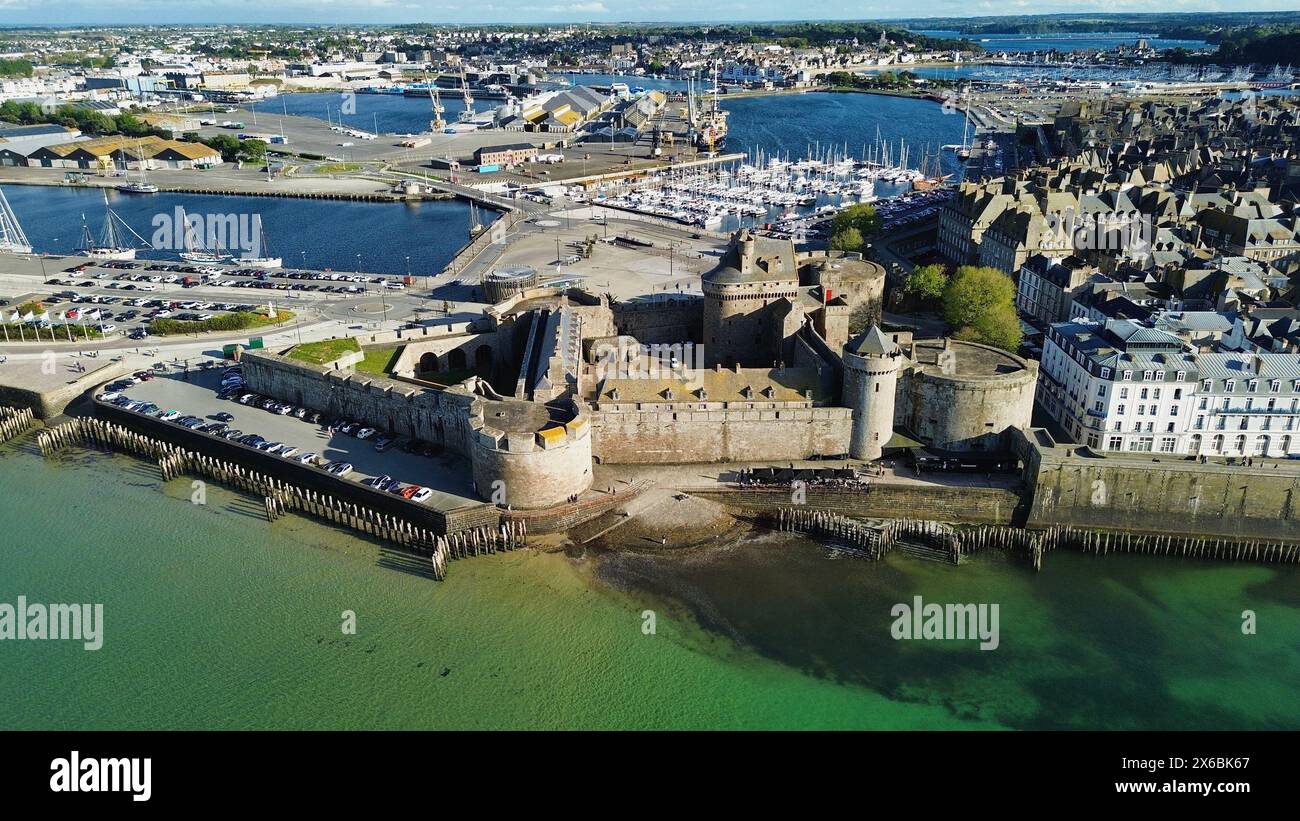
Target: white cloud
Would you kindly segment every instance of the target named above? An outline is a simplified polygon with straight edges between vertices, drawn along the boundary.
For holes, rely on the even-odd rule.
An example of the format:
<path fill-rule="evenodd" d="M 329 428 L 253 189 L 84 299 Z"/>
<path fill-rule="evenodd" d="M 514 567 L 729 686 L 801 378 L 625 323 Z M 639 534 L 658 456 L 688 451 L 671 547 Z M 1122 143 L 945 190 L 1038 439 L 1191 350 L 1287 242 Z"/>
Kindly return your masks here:
<path fill-rule="evenodd" d="M 564 13 L 604 14 L 608 11 L 603 2 L 597 0 L 594 2 L 582 2 L 567 4 L 560 4 L 549 6 L 546 10 L 551 12 Z"/>

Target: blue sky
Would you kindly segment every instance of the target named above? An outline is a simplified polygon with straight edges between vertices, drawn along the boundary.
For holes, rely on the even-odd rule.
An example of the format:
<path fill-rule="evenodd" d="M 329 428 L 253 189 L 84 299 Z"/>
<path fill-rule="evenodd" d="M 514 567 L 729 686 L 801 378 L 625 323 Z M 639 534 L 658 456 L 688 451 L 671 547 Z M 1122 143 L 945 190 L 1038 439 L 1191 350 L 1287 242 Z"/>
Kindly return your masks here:
<path fill-rule="evenodd" d="M 720 0 L 706 4 L 693 0 L 486 0 L 482 2 L 456 2 L 445 0 L 170 0 L 0 0 L 0 26 L 36 23 L 57 24 L 283 22 L 324 23 L 352 22 L 357 23 L 423 22 L 440 23 L 520 23 L 586 21 L 714 21 L 808 19 L 882 19 L 902 17 L 1095 12 L 1300 10 L 1300 0 L 1168 0 L 1155 5 L 1148 0 L 929 0 L 904 5 L 892 0 L 819 0 L 815 3 L 790 4 L 787 0 Z"/>

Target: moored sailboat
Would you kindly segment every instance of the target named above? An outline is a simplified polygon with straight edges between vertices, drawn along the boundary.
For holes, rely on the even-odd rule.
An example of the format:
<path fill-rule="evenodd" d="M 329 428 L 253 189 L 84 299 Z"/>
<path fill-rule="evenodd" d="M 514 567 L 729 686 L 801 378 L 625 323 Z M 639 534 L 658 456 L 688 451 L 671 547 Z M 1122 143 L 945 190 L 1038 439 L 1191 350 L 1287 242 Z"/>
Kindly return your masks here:
<path fill-rule="evenodd" d="M 120 217 L 111 208 L 106 191 L 104 192 L 105 214 L 105 222 L 100 236 L 97 241 L 83 215 L 82 238 L 83 246 L 80 250 L 92 260 L 132 260 L 136 258 L 138 247 L 148 247 L 148 242 L 136 232 Z M 138 246 L 130 242 L 130 236 L 139 242 Z"/>

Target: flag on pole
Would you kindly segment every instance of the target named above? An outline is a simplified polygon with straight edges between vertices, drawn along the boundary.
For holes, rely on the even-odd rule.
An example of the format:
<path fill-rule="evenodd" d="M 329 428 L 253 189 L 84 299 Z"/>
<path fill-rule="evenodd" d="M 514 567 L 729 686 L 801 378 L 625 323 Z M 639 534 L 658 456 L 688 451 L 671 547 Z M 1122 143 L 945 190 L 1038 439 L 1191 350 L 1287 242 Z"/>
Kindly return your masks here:
<path fill-rule="evenodd" d="M 49 324 L 51 321 L 51 317 L 50 312 L 47 310 L 41 314 L 37 317 L 37 321 L 42 324 Z"/>
<path fill-rule="evenodd" d="M 22 323 L 30 323 L 34 320 L 35 316 L 33 311 L 29 310 L 22 318 Z"/>

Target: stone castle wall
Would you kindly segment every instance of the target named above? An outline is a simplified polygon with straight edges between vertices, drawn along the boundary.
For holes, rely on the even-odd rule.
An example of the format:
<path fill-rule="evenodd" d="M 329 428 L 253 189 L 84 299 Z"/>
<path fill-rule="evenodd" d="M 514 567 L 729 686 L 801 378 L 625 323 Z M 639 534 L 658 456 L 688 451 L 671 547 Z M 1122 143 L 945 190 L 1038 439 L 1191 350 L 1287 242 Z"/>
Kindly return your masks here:
<path fill-rule="evenodd" d="M 635 337 L 641 343 L 701 342 L 704 304 L 702 297 L 685 295 L 651 301 L 618 303 L 612 307 L 614 323 L 618 334 Z"/>
<path fill-rule="evenodd" d="M 1003 446 L 1004 434 L 1010 429 L 1027 427 L 1031 421 L 1038 368 L 1030 367 L 1010 373 L 987 376 L 948 376 L 931 370 L 904 366 L 899 376 L 893 424 L 914 433 L 919 439 L 936 448 L 959 451 L 997 450 Z"/>
<path fill-rule="evenodd" d="M 359 420 L 403 436 L 444 444 L 447 449 L 470 459 L 476 489 L 482 498 L 491 499 L 496 481 L 505 482 L 502 503 L 518 508 L 539 507 L 563 502 L 571 493 L 582 493 L 591 483 L 592 450 L 590 424 L 582 409 L 575 407 L 576 420 L 565 426 L 563 433 L 544 437 L 535 432 L 503 432 L 484 425 L 476 396 L 458 389 L 440 391 L 398 381 L 299 363 L 274 354 L 251 351 L 243 357 L 245 378 L 248 389 L 335 416 Z"/>
<path fill-rule="evenodd" d="M 600 463 L 623 464 L 777 461 L 800 460 L 813 455 L 837 455 L 847 453 L 852 414 L 849 408 L 820 407 L 779 409 L 713 409 L 682 411 L 593 411 L 593 455 Z"/>

